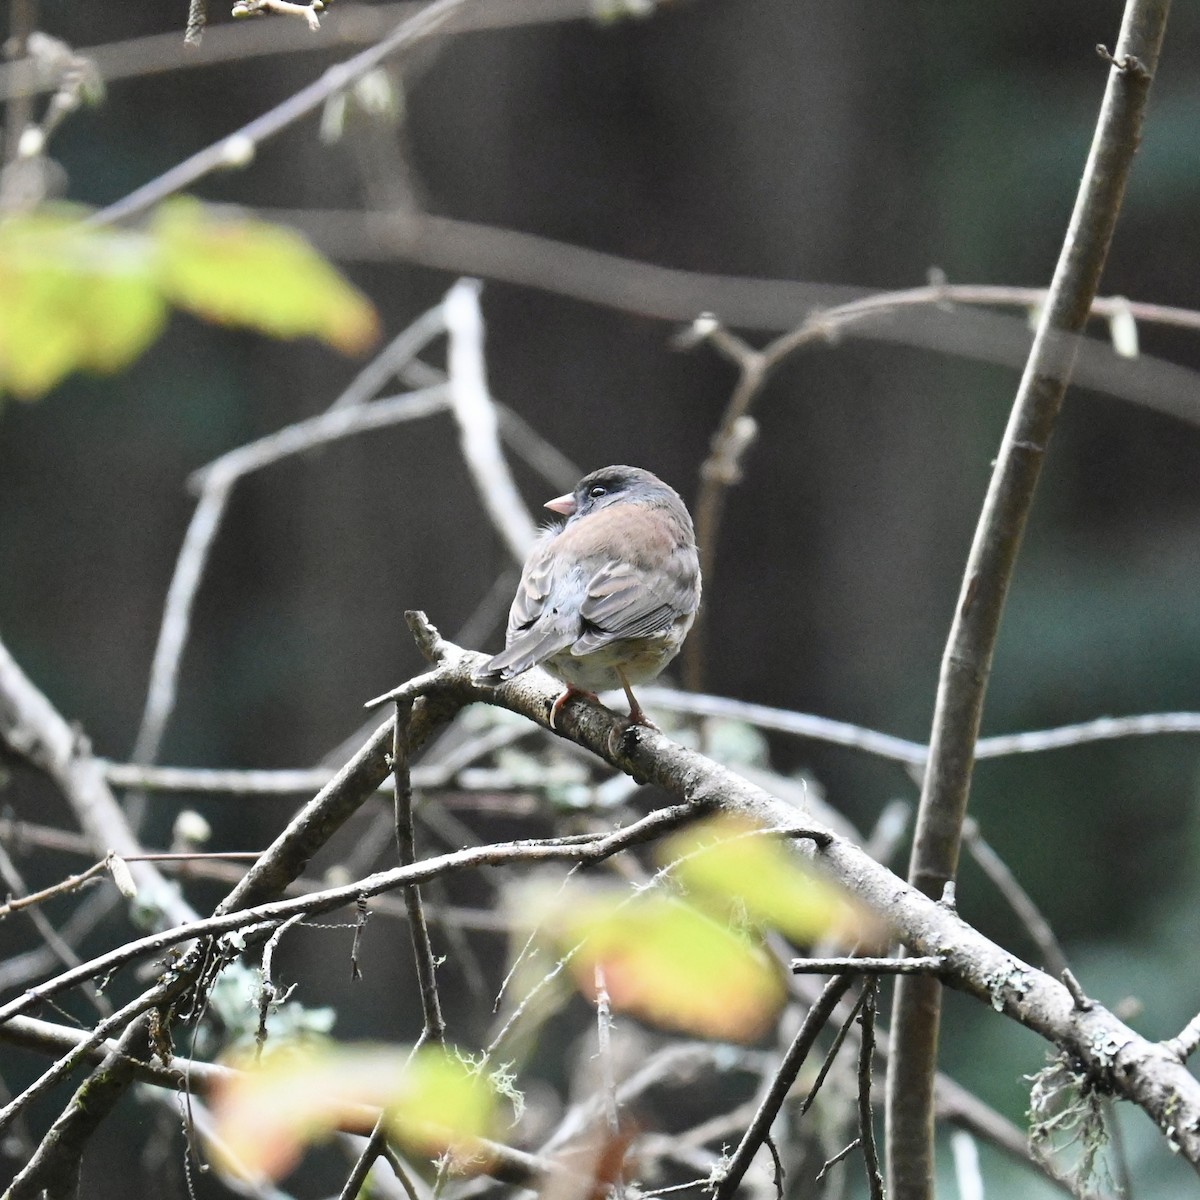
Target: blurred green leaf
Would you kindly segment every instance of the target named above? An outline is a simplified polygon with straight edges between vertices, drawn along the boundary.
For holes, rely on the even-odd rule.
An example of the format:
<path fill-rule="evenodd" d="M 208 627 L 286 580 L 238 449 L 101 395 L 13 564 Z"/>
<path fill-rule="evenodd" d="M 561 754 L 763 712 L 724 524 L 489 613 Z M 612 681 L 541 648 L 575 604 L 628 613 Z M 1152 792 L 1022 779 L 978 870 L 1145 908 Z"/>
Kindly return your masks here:
<path fill-rule="evenodd" d="M 359 353 L 370 346 L 378 335 L 378 319 L 370 302 L 319 255 L 304 238 L 290 230 L 246 217 L 216 214 L 191 198 L 177 197 L 160 205 L 152 222 L 164 294 L 176 304 L 215 322 L 250 326 L 277 337 L 314 336 L 347 353 Z"/>
<path fill-rule="evenodd" d="M 23 398 L 38 397 L 76 369 L 115 372 L 132 362 L 160 332 L 167 308 L 155 282 L 153 257 L 149 244 L 139 235 L 90 229 L 80 223 L 78 210 L 62 208 L 10 217 L 0 223 L 0 388 Z"/>
<path fill-rule="evenodd" d="M 808 945 L 830 937 L 847 944 L 866 938 L 876 941 L 883 929 L 878 917 L 844 889 L 803 864 L 781 837 L 738 818 L 722 816 L 688 827 L 664 841 L 658 856 L 661 864 L 676 863 L 671 872 L 695 900 L 731 916 L 740 913 L 754 923 L 776 928 L 798 943 Z"/>
<path fill-rule="evenodd" d="M 73 371 L 117 372 L 132 363 L 161 332 L 170 302 L 219 323 L 248 326 L 277 337 L 313 336 L 346 353 L 360 353 L 376 339 L 379 321 L 370 302 L 294 232 L 251 219 L 216 215 L 193 199 L 177 198 L 159 207 L 148 232 L 116 230 L 85 225 L 86 209 L 57 206 L 0 220 L 0 389 L 27 399 L 40 397 Z"/>

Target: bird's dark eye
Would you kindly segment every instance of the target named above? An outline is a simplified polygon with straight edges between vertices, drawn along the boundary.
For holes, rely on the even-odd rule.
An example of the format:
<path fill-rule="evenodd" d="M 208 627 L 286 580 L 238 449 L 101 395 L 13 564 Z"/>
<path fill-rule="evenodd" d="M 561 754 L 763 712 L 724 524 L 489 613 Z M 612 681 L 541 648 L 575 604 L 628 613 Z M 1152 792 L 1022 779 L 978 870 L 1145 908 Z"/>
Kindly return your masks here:
<path fill-rule="evenodd" d="M 608 492 L 607 488 L 601 485 L 596 485 L 589 490 L 588 494 L 590 498 L 597 498 L 605 496 Z"/>

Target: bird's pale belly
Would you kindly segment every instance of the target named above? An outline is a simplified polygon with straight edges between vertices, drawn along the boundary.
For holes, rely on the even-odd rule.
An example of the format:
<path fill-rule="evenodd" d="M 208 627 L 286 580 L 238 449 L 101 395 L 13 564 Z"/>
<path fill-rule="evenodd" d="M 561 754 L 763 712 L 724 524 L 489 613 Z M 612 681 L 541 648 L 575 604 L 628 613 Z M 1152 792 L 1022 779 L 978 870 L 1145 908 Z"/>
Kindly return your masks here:
<path fill-rule="evenodd" d="M 581 656 L 576 656 L 568 649 L 541 664 L 552 674 L 574 688 L 590 692 L 622 687 L 622 681 L 615 668 L 620 667 L 628 684 L 635 685 L 655 678 L 678 654 L 692 621 L 690 615 L 686 620 L 677 622 L 672 628 L 650 637 L 615 641 Z"/>

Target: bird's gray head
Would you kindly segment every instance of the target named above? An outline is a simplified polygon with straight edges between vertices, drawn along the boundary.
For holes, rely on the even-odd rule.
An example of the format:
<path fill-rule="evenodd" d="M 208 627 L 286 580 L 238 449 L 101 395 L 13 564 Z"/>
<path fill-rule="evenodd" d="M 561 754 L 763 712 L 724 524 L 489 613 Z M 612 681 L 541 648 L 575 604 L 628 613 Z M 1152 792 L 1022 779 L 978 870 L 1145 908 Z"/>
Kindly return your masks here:
<path fill-rule="evenodd" d="M 625 501 L 638 501 L 668 503 L 673 501 L 683 505 L 676 491 L 648 470 L 624 465 L 612 465 L 589 473 L 576 486 L 573 492 L 556 498 L 546 503 L 545 507 L 573 519 L 580 518 L 615 503 Z"/>

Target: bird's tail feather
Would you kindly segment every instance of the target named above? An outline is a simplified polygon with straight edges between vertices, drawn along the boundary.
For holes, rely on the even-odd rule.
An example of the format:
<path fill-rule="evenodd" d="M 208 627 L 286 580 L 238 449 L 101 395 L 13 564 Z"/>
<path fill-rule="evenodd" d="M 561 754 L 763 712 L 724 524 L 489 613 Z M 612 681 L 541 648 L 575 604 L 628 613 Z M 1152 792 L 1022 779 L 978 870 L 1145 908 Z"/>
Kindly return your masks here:
<path fill-rule="evenodd" d="M 518 638 L 503 651 L 494 656 L 475 673 L 474 678 L 481 683 L 497 683 L 508 680 L 545 661 L 571 645 L 575 639 L 573 631 L 550 630 L 531 630 Z"/>

